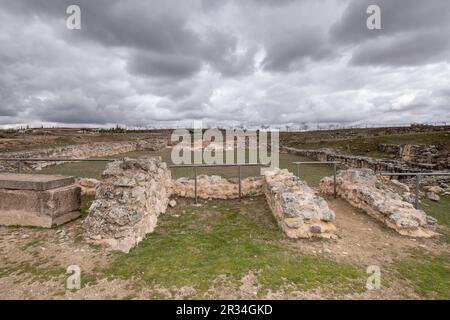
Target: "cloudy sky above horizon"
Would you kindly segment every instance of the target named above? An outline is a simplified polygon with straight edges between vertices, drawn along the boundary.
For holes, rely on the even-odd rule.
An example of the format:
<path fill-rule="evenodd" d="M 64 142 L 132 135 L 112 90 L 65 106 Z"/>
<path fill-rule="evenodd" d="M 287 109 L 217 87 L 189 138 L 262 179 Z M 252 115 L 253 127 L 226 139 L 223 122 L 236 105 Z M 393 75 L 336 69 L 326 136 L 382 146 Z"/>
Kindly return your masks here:
<path fill-rule="evenodd" d="M 450 121 L 450 0 L 218 0 L 126 0 L 0 0 L 0 125 L 35 124 L 70 125 L 111 125 L 142 126 L 203 119 L 208 123 L 279 124 L 296 123 L 338 123 L 343 125 L 357 123 L 400 123 Z M 74 3 L 81 7 L 81 30 L 66 29 L 66 7 Z M 382 30 L 367 30 L 367 6 L 374 3 L 381 7 Z"/>

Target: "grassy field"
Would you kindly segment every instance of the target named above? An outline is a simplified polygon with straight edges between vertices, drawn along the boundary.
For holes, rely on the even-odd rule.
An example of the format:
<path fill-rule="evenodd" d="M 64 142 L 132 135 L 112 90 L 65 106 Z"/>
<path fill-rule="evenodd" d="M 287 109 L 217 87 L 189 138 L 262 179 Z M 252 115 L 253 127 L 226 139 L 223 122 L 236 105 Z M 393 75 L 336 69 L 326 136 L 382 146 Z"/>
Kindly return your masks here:
<path fill-rule="evenodd" d="M 238 286 L 242 278 L 249 273 L 255 274 L 261 287 L 260 295 L 267 294 L 267 290 L 277 291 L 282 289 L 307 291 L 321 288 L 333 293 L 351 293 L 364 291 L 365 271 L 358 267 L 336 262 L 318 255 L 307 255 L 286 244 L 287 240 L 280 231 L 268 208 L 263 201 L 246 200 L 245 202 L 227 201 L 202 202 L 202 207 L 184 206 L 180 205 L 161 217 L 155 232 L 149 235 L 129 254 L 115 253 L 113 262 L 108 268 L 99 272 L 110 276 L 125 279 L 136 277 L 141 281 L 143 286 L 160 286 L 165 288 L 193 286 L 197 292 L 193 298 L 209 297 L 208 290 L 216 278 L 225 278 L 228 285 Z"/>
<path fill-rule="evenodd" d="M 302 252 L 296 245 L 305 240 L 294 240 L 286 238 L 281 232 L 267 205 L 262 197 L 241 201 L 201 201 L 201 206 L 194 206 L 191 200 L 178 199 L 178 205 L 159 218 L 158 227 L 141 242 L 138 247 L 127 254 L 116 252 L 112 253 L 109 266 L 98 269 L 85 277 L 91 281 L 85 285 L 92 285 L 99 279 L 106 277 L 110 279 L 134 279 L 133 289 L 137 292 L 145 288 L 164 288 L 175 295 L 180 288 L 189 287 L 194 289 L 195 294 L 189 297 L 194 299 L 217 298 L 218 292 L 229 290 L 223 298 L 235 298 L 243 280 L 249 274 L 253 276 L 258 288 L 257 298 L 265 298 L 269 292 L 282 292 L 283 297 L 291 297 L 296 292 L 320 292 L 320 298 L 338 298 L 344 295 L 356 295 L 364 293 L 367 276 L 364 265 L 339 262 L 320 253 L 314 254 Z M 428 299 L 450 299 L 450 258 L 448 254 L 435 255 L 419 248 L 413 250 L 406 259 L 401 259 L 390 265 L 383 265 L 383 287 L 389 288 L 394 282 L 412 288 L 420 297 Z M 151 298 L 165 298 L 154 292 Z M 84 203 L 89 204 L 90 198 Z"/>
<path fill-rule="evenodd" d="M 382 152 L 377 149 L 380 144 L 430 144 L 438 146 L 443 150 L 450 151 L 450 132 L 446 131 L 440 132 L 416 133 L 393 135 L 367 137 L 362 135 L 350 138 L 328 140 L 314 139 L 302 139 L 300 133 L 296 139 L 294 134 L 287 140 L 285 146 L 303 149 L 308 149 L 331 148 L 343 153 L 355 155 L 367 156 L 379 158 L 393 158 L 392 154 Z"/>

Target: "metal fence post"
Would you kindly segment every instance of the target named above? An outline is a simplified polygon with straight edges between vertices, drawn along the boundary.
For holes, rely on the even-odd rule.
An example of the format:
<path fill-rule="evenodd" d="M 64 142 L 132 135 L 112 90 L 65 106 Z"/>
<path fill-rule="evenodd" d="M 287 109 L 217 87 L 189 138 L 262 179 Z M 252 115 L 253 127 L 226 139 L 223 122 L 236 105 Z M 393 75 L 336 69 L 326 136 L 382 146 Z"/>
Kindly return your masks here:
<path fill-rule="evenodd" d="M 300 163 L 296 163 L 297 171 L 297 177 L 300 178 Z"/>
<path fill-rule="evenodd" d="M 241 201 L 241 167 L 239 164 L 238 169 L 238 187 L 239 197 L 239 201 Z"/>
<path fill-rule="evenodd" d="M 18 172 L 19 174 L 23 172 L 23 162 L 24 161 L 20 160 L 18 162 Z"/>
<path fill-rule="evenodd" d="M 198 202 L 197 195 L 197 168 L 198 167 L 194 166 L 194 179 L 195 191 L 194 189 L 195 195 L 195 204 L 199 203 Z"/>
<path fill-rule="evenodd" d="M 420 187 L 420 176 L 418 173 L 416 176 L 416 182 L 415 199 L 415 208 L 418 209 L 419 209 L 419 203 Z"/>
<path fill-rule="evenodd" d="M 334 196 L 335 200 L 337 198 L 336 181 L 336 163 L 333 163 L 333 184 L 334 192 Z"/>

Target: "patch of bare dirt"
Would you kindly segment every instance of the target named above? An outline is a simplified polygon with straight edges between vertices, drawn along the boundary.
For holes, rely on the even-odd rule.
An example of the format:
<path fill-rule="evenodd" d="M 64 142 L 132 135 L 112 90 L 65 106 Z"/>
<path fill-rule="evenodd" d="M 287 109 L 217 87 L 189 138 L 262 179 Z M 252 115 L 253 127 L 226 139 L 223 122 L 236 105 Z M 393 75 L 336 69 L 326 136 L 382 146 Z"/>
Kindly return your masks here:
<path fill-rule="evenodd" d="M 448 252 L 448 246 L 442 243 L 438 244 L 435 239 L 412 238 L 403 236 L 371 217 L 361 210 L 353 207 L 345 201 L 341 199 L 326 198 L 328 205 L 335 212 L 336 216 L 335 224 L 337 229 L 338 239 L 328 241 L 306 240 L 297 240 L 293 245 L 299 248 L 302 252 L 325 255 L 339 262 L 345 262 L 365 266 L 373 265 L 388 266 L 394 262 L 406 258 L 414 248 L 421 248 L 435 254 L 440 254 Z"/>

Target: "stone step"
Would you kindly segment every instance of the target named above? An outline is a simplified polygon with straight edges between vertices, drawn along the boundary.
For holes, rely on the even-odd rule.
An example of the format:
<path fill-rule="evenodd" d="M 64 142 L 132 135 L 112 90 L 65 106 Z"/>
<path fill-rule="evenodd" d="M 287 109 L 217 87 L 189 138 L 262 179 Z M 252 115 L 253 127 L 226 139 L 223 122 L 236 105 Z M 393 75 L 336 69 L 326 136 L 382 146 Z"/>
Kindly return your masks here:
<path fill-rule="evenodd" d="M 0 173 L 0 189 L 25 190 L 33 190 L 42 191 L 54 189 L 71 185 L 75 183 L 75 178 L 70 176 L 54 175 L 26 174 L 8 173 Z"/>

